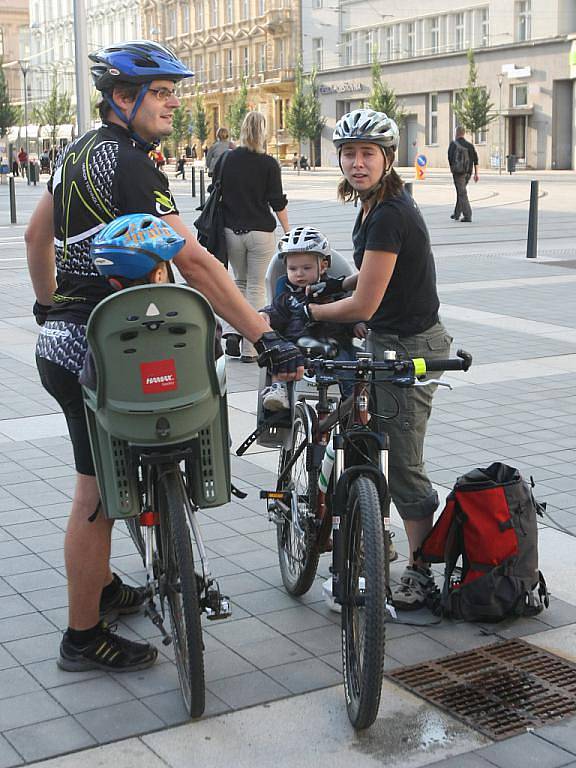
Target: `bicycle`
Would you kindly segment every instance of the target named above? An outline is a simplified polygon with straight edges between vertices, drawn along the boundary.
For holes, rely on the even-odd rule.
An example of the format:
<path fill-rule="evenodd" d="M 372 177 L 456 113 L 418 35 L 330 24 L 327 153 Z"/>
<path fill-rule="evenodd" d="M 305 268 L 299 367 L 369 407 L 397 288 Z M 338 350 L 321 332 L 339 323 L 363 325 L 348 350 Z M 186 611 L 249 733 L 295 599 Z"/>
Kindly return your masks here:
<path fill-rule="evenodd" d="M 320 554 L 332 551 L 332 585 L 334 602 L 341 606 L 342 654 L 346 705 L 350 721 L 356 729 L 365 729 L 373 723 L 378 713 L 384 665 L 386 613 L 394 617 L 389 575 L 390 519 L 390 496 L 388 490 L 388 437 L 370 429 L 370 389 L 375 380 L 402 386 L 413 386 L 428 372 L 450 370 L 468 370 L 473 359 L 460 349 L 456 358 L 429 360 L 421 359 L 397 360 L 394 352 L 388 352 L 384 361 L 374 362 L 370 353 L 358 352 L 356 361 L 337 361 L 335 345 L 312 339 L 301 339 L 298 344 L 306 356 L 308 373 L 316 375 L 317 403 L 315 410 L 304 398 L 295 404 L 293 426 L 289 445 L 281 449 L 276 491 L 261 491 L 261 498 L 267 499 L 269 519 L 276 523 L 279 563 L 284 586 L 291 595 L 299 596 L 308 591 L 315 579 Z M 355 377 L 353 394 L 343 402 L 329 394 L 329 387 L 339 381 L 338 375 L 351 371 Z"/>
<path fill-rule="evenodd" d="M 108 518 L 125 520 L 145 565 L 147 590 L 146 613 L 161 634 L 164 646 L 173 643 L 181 690 L 188 713 L 195 718 L 204 713 L 205 691 L 201 613 L 213 621 L 231 616 L 229 599 L 223 595 L 212 575 L 196 513 L 199 508 L 214 507 L 229 502 L 231 492 L 224 357 L 214 363 L 215 317 L 206 299 L 189 287 L 170 285 L 134 287 L 104 299 L 94 310 L 87 325 L 87 339 L 94 357 L 97 374 L 97 390 L 84 388 L 85 410 L 103 510 Z M 170 635 L 163 624 L 168 612 L 170 619 Z"/>

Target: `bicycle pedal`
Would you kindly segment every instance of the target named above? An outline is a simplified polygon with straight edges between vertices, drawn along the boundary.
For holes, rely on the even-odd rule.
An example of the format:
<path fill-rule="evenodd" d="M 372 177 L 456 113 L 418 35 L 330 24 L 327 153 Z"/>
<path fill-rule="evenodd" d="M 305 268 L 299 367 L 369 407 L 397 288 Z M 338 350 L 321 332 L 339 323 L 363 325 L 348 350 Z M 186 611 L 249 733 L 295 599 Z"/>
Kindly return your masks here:
<path fill-rule="evenodd" d="M 205 600 L 203 602 L 203 608 L 206 614 L 207 620 L 214 621 L 229 618 L 232 614 L 229 598 L 226 596 L 222 595 L 218 589 L 211 589 L 207 591 Z"/>

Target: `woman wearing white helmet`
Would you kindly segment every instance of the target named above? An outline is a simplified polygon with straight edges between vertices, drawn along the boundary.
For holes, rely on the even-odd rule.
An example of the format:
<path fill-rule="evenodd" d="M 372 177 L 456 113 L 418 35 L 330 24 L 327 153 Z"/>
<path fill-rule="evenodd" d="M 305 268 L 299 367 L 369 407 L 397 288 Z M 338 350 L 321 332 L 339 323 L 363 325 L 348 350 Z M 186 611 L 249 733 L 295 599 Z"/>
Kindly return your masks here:
<path fill-rule="evenodd" d="M 344 177 L 339 186 L 339 196 L 344 202 L 360 200 L 361 208 L 353 230 L 354 260 L 359 270 L 356 289 L 351 297 L 326 305 L 310 304 L 307 309 L 314 320 L 366 321 L 369 327 L 368 348 L 373 351 L 376 359 L 381 359 L 385 350 L 396 350 L 399 357 L 448 357 L 451 339 L 438 317 L 439 304 L 434 261 L 427 229 L 421 214 L 393 167 L 399 136 L 398 126 L 386 114 L 367 109 L 359 109 L 345 115 L 337 122 L 333 137 Z M 428 565 L 413 556 L 432 526 L 439 499 L 426 473 L 423 458 L 423 445 L 435 386 L 403 388 L 377 385 L 375 411 L 380 416 L 389 416 L 389 420 L 376 419 L 381 429 L 390 435 L 390 488 L 392 497 L 403 519 L 410 546 L 410 562 L 394 595 L 395 605 L 402 609 L 422 608 L 435 583 Z"/>

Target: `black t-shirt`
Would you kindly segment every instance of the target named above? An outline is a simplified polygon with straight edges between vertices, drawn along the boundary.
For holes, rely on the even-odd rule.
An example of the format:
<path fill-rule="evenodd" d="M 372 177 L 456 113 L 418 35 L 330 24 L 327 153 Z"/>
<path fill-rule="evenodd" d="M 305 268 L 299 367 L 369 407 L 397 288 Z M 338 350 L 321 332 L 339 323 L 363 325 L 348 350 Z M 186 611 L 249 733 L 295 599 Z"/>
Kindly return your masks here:
<path fill-rule="evenodd" d="M 214 169 L 214 175 L 218 176 L 222 167 L 222 189 L 224 218 L 225 226 L 232 229 L 239 229 L 272 232 L 276 229 L 276 221 L 270 210 L 281 211 L 287 206 L 287 199 L 283 192 L 280 168 L 275 159 L 268 155 L 251 151 L 244 147 L 239 147 L 221 157 Z"/>
<path fill-rule="evenodd" d="M 437 295 L 435 266 L 427 228 L 418 207 L 409 194 L 404 193 L 376 205 L 362 222 L 362 211 L 358 215 L 353 232 L 354 260 L 356 267 L 360 269 L 365 251 L 384 251 L 397 254 L 396 264 L 388 286 L 380 305 L 368 323 L 369 328 L 381 333 L 389 333 L 404 337 L 423 332 L 438 321 L 439 300 Z"/>
<path fill-rule="evenodd" d="M 74 323 L 85 324 L 93 307 L 111 291 L 107 281 L 98 274 L 89 256 L 90 242 L 104 225 L 120 215 L 135 213 L 149 213 L 160 216 L 178 212 L 165 175 L 157 170 L 145 151 L 136 146 L 123 127 L 111 124 L 89 132 L 67 146 L 59 157 L 48 185 L 54 200 L 54 238 L 57 274 L 57 289 L 53 298 L 55 306 L 50 310 L 49 319 Z"/>

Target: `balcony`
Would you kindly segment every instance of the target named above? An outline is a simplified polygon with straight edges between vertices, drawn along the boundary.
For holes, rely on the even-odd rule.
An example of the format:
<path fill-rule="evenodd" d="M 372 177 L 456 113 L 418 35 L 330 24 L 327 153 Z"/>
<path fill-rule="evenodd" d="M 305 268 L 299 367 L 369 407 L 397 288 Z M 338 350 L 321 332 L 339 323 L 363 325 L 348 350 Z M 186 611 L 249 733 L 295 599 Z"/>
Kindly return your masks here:
<path fill-rule="evenodd" d="M 290 30 L 294 20 L 292 9 L 286 8 L 281 9 L 271 9 L 266 12 L 265 17 L 265 28 L 273 35 L 280 35 L 284 34 Z"/>

